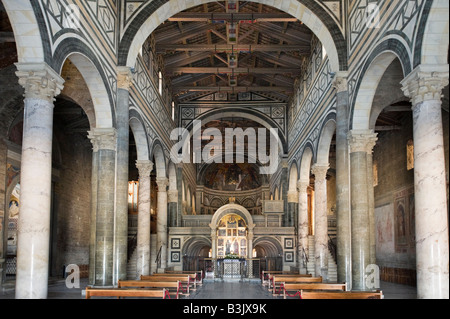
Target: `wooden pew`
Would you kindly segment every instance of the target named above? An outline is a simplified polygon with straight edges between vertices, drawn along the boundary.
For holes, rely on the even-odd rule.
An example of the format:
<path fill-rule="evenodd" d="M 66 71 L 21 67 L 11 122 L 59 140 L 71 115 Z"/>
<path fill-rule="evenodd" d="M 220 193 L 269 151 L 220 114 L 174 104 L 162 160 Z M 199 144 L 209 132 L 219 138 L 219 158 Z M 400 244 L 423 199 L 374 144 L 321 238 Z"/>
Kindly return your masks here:
<path fill-rule="evenodd" d="M 322 277 L 308 277 L 302 276 L 296 275 L 298 276 L 273 276 L 271 281 L 272 285 L 273 294 L 276 294 L 276 288 L 282 283 L 286 284 L 287 283 L 322 283 L 323 281 Z M 269 285 L 269 289 L 270 291 L 270 287 Z"/>
<path fill-rule="evenodd" d="M 167 273 L 153 273 L 153 276 L 190 276 L 192 280 L 191 279 L 192 283 L 195 279 L 196 284 L 201 284 L 201 280 L 197 279 L 199 278 L 199 274 L 196 272 L 194 272 L 190 271 L 192 272 L 188 272 L 178 273 L 177 272 L 171 273 L 173 272 Z"/>
<path fill-rule="evenodd" d="M 278 295 L 283 294 L 283 297 L 285 300 L 287 295 L 293 297 L 289 292 L 295 292 L 293 295 L 294 296 L 300 296 L 300 291 L 347 291 L 347 284 L 345 283 L 340 284 L 336 283 L 281 283 L 279 288 Z"/>
<path fill-rule="evenodd" d="M 373 291 L 347 291 L 343 292 L 319 291 L 305 291 L 301 290 L 300 293 L 300 298 L 303 299 L 384 299 L 384 296 L 381 290 Z"/>
<path fill-rule="evenodd" d="M 118 280 L 118 288 L 123 288 L 127 287 L 136 288 L 155 289 L 164 288 L 171 294 L 176 296 L 176 299 L 179 299 L 180 292 L 181 286 L 181 282 L 179 281 L 164 282 L 156 281 L 131 280 L 130 280 Z M 189 294 L 184 294 L 187 295 Z"/>
<path fill-rule="evenodd" d="M 157 298 L 161 298 L 166 299 L 168 292 L 165 288 L 157 290 L 151 289 L 135 289 L 113 288 L 98 288 L 86 287 L 85 292 L 85 298 L 89 299 L 94 296 L 103 297 L 116 297 L 119 299 L 123 297 L 138 297 Z"/>
<path fill-rule="evenodd" d="M 290 275 L 299 275 L 299 273 L 298 272 L 290 271 L 271 271 L 263 270 L 261 274 L 261 281 L 263 286 L 269 284 L 270 276 L 273 275 L 283 275 L 281 274 Z"/>
<path fill-rule="evenodd" d="M 203 270 L 195 271 L 173 271 L 165 270 L 165 274 L 190 274 L 194 273 L 197 274 L 196 279 L 198 285 L 202 285 L 203 284 L 203 280 L 204 276 Z"/>
<path fill-rule="evenodd" d="M 271 285 L 273 281 L 273 277 L 275 276 L 279 278 L 284 277 L 312 277 L 312 275 L 310 274 L 300 274 L 288 273 L 284 273 L 280 272 L 279 274 L 275 274 L 271 272 L 268 272 L 267 274 L 267 278 L 268 278 L 267 282 L 263 283 L 263 285 L 268 285 L 268 289 L 271 290 Z"/>
<path fill-rule="evenodd" d="M 192 291 L 196 289 L 196 280 L 192 279 L 190 275 L 171 275 L 167 276 L 153 275 L 141 275 L 139 279 L 143 281 L 162 282 L 174 282 L 179 281 L 183 284 L 181 285 L 186 285 L 186 290 L 188 295 L 190 293 L 191 287 L 189 286 L 193 285 Z"/>

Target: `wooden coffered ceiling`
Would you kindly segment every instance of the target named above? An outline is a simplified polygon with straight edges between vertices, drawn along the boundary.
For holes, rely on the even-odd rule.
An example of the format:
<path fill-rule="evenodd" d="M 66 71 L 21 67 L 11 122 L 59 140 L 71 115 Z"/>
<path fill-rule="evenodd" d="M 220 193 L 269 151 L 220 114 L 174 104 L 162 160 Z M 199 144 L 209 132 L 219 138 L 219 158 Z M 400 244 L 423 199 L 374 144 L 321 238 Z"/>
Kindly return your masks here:
<path fill-rule="evenodd" d="M 216 92 L 236 93 L 243 92 L 253 92 L 278 101 L 287 102 L 293 90 L 295 79 L 300 76 L 300 68 L 304 57 L 310 55 L 312 32 L 298 20 L 289 15 L 269 6 L 248 1 L 229 1 L 214 2 L 198 6 L 182 12 L 172 17 L 154 31 L 156 53 L 163 56 L 165 77 L 170 79 L 173 96 L 179 102 L 186 102 Z"/>

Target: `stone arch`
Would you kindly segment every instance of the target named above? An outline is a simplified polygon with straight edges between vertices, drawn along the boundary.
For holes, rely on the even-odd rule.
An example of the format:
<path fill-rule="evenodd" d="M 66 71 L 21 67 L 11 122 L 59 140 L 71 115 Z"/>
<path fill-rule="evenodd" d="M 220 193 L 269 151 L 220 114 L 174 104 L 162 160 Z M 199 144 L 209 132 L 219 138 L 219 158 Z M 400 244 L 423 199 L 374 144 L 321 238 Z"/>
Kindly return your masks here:
<path fill-rule="evenodd" d="M 268 4 L 266 0 L 252 0 L 255 2 L 269 5 L 287 13 L 298 19 L 311 29 L 324 46 L 327 52 L 331 65 L 332 71 L 347 70 L 347 60 L 346 43 L 343 35 L 338 26 L 334 23 L 332 19 L 328 19 L 329 15 L 323 8 L 314 1 L 306 0 L 300 0 L 272 1 L 272 3 Z M 213 0 L 199 0 L 194 3 L 183 0 L 171 0 L 169 1 L 153 1 L 140 10 L 135 19 L 125 31 L 122 42 L 119 45 L 119 65 L 134 66 L 141 47 L 149 36 L 159 25 L 172 16 L 193 6 L 213 2 Z"/>
<path fill-rule="evenodd" d="M 394 39 L 390 39 L 381 43 L 372 53 L 368 59 L 361 73 L 360 81 L 355 90 L 355 98 L 350 116 L 350 130 L 368 130 L 373 101 L 375 94 L 381 79 L 387 69 L 397 57 L 401 63 L 404 75 L 408 74 L 412 71 L 410 57 L 406 54 L 407 50 L 401 42 Z"/>
<path fill-rule="evenodd" d="M 151 158 L 155 157 L 154 158 L 154 166 L 156 170 L 156 173 L 157 177 L 167 177 L 166 170 L 166 162 L 163 149 L 160 142 L 156 140 L 153 144 L 152 152 L 151 154 Z"/>
<path fill-rule="evenodd" d="M 298 169 L 296 161 L 294 161 L 291 165 L 290 169 L 289 170 L 289 192 L 296 192 L 297 190 L 298 173 Z"/>
<path fill-rule="evenodd" d="M 416 67 L 420 64 L 429 65 L 444 65 L 448 64 L 449 34 L 449 2 L 445 0 L 436 0 L 432 1 L 428 1 L 426 5 L 418 28 L 425 31 L 419 32 L 416 42 L 417 43 L 414 54 L 414 67 Z"/>
<path fill-rule="evenodd" d="M 264 256 L 258 256 L 261 257 L 277 257 L 281 256 L 283 251 L 281 243 L 276 239 L 271 237 L 267 237 L 263 236 L 265 237 L 260 237 L 254 240 L 254 248 L 258 251 L 264 252 Z"/>
<path fill-rule="evenodd" d="M 169 161 L 168 168 L 169 187 L 169 190 L 177 190 L 177 172 L 175 164 L 173 162 Z"/>
<path fill-rule="evenodd" d="M 244 207 L 240 205 L 236 204 L 228 204 L 221 207 L 217 210 L 213 216 L 211 221 L 210 226 L 212 230 L 215 230 L 218 226 L 219 221 L 225 216 L 232 213 L 238 215 L 243 218 L 249 228 L 251 231 L 254 227 L 253 219 L 251 215 L 248 210 Z"/>
<path fill-rule="evenodd" d="M 205 247 L 211 248 L 212 244 L 211 243 L 211 239 L 210 239 L 205 236 L 197 236 L 187 239 L 183 244 L 182 251 L 182 255 L 185 256 L 199 256 L 199 255 Z"/>
<path fill-rule="evenodd" d="M 325 165 L 329 164 L 329 153 L 331 142 L 336 130 L 336 124 L 335 120 L 328 120 L 323 127 L 321 133 L 317 149 L 317 156 L 316 163 L 321 164 L 325 164 Z"/>
<path fill-rule="evenodd" d="M 312 147 L 308 145 L 304 147 L 304 150 L 301 159 L 299 176 L 299 180 L 302 181 L 307 181 L 309 182 L 311 166 L 311 163 L 313 159 L 313 154 Z"/>
<path fill-rule="evenodd" d="M 72 62 L 84 78 L 93 102 L 95 115 L 95 123 L 91 122 L 91 128 L 110 128 L 114 126 L 114 112 L 112 109 L 112 104 L 110 99 L 111 95 L 108 91 L 104 83 L 103 77 L 93 61 L 84 54 L 76 52 L 72 52 L 67 54 L 64 60 L 68 59 Z M 61 75 L 62 63 L 60 67 L 59 73 Z M 89 109 L 85 111 L 89 114 Z"/>
<path fill-rule="evenodd" d="M 140 116 L 134 110 L 130 110 L 130 117 L 129 124 L 134 136 L 135 141 L 136 145 L 137 155 L 137 160 L 150 160 L 149 156 L 148 141 L 146 132 Z"/>
<path fill-rule="evenodd" d="M 34 6 L 39 6 L 38 4 L 34 4 L 30 1 L 21 1 L 7 0 L 9 1 L 2 1 L 13 29 L 17 48 L 18 60 L 19 63 L 41 63 L 45 61 L 45 55 L 43 43 L 38 22 L 36 16 Z"/>

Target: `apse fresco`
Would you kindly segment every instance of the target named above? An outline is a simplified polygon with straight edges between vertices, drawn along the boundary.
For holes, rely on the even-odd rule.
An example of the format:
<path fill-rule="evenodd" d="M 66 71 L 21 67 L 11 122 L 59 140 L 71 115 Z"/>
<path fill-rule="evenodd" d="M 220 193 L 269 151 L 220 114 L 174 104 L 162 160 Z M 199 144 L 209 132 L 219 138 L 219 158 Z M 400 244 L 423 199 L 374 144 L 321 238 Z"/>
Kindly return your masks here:
<path fill-rule="evenodd" d="M 212 163 L 207 169 L 205 176 L 205 186 L 212 189 L 224 191 L 242 191 L 255 189 L 261 187 L 261 181 L 257 165 L 248 163 L 236 163 L 224 164 Z"/>

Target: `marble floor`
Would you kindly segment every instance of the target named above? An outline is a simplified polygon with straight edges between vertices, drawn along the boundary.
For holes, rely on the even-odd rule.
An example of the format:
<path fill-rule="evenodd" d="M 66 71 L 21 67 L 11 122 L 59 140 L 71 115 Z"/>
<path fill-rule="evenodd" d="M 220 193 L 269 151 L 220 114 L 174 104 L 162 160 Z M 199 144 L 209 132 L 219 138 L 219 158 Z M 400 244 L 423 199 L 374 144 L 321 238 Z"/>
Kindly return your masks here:
<path fill-rule="evenodd" d="M 274 298 L 270 292 L 257 281 L 252 282 L 248 281 L 240 282 L 241 281 L 220 282 L 209 281 L 205 283 L 189 296 L 189 299 L 232 299 L 236 300 L 247 299 L 272 299 Z M 48 299 L 84 299 L 83 292 L 88 283 L 86 279 L 82 279 L 80 283 L 80 288 L 67 288 L 64 280 L 60 279 L 53 279 L 49 281 L 48 294 Z M 414 287 L 385 282 L 381 282 L 381 289 L 386 299 L 416 299 L 416 288 Z M 14 281 L 9 281 L 4 284 L 0 290 L 0 299 L 14 299 L 15 295 L 14 288 Z"/>

